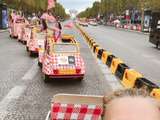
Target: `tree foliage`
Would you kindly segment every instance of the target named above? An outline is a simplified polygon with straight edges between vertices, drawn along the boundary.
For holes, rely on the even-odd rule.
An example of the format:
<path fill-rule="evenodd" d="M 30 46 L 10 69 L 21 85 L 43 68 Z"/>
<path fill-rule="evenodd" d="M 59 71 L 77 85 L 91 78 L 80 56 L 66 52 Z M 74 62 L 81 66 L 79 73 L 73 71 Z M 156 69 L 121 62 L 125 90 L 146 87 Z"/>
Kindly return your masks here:
<path fill-rule="evenodd" d="M 125 10 L 129 9 L 131 10 L 135 9 L 141 11 L 143 6 L 143 9 L 147 9 L 155 11 L 160 11 L 160 1 L 158 0 L 101 0 L 101 2 L 94 2 L 92 7 L 91 8 L 87 8 L 86 10 L 81 12 L 78 16 L 81 17 L 96 17 L 96 16 L 99 12 L 102 15 L 106 15 L 112 13 L 115 15 L 119 15 L 123 14 Z M 96 5 L 96 9 L 95 7 Z"/>
<path fill-rule="evenodd" d="M 25 13 L 34 13 L 32 12 L 36 13 L 45 11 L 47 8 L 47 1 L 49 0 L 3 0 L 3 2 L 5 2 L 8 6 L 10 8 L 17 10 L 23 11 Z M 65 18 L 67 16 L 64 8 L 60 3 L 56 3 L 56 7 L 51 10 L 55 12 L 55 15 L 60 16 L 63 18 Z"/>

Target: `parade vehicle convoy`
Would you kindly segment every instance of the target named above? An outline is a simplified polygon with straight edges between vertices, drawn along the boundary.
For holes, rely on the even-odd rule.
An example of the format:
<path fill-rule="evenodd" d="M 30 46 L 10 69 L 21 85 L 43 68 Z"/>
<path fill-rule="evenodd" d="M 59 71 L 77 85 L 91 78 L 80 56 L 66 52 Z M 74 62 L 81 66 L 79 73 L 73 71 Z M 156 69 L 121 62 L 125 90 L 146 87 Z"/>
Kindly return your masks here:
<path fill-rule="evenodd" d="M 151 22 L 151 27 L 149 41 L 150 42 L 155 45 L 156 45 L 156 47 L 157 49 L 160 45 L 160 12 L 153 12 L 152 15 L 151 19 L 152 17 Z"/>
<path fill-rule="evenodd" d="M 50 78 L 74 78 L 78 80 L 82 80 L 84 76 L 85 72 L 85 67 L 83 59 L 80 54 L 79 48 L 79 44 L 77 43 L 54 43 L 52 39 L 53 38 L 47 38 L 46 42 L 45 43 L 45 50 L 42 63 L 42 70 L 44 82 L 48 82 L 52 79 Z"/>

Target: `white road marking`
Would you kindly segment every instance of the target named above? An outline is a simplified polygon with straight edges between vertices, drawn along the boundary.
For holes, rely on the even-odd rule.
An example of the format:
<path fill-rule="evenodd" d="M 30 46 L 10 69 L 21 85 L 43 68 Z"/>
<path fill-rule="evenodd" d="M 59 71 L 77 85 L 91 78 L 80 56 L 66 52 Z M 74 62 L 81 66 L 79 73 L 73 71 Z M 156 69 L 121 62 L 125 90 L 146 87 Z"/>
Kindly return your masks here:
<path fill-rule="evenodd" d="M 25 90 L 26 87 L 24 86 L 16 86 L 10 90 L 10 92 L 5 96 L 7 97 L 4 97 L 0 103 L 0 120 L 4 120 L 4 119 L 7 115 L 8 113 L 7 108 L 10 103 L 14 100 L 16 100 L 22 95 Z"/>
<path fill-rule="evenodd" d="M 38 72 L 39 68 L 37 64 L 37 58 L 34 62 L 34 64 L 32 66 L 26 73 L 22 78 L 22 80 L 32 80 Z"/>
<path fill-rule="evenodd" d="M 117 90 L 118 89 L 122 89 L 123 87 L 120 83 L 118 79 L 117 81 L 117 78 L 113 75 L 108 67 L 104 64 L 103 64 L 101 60 L 97 59 L 97 63 L 99 66 L 101 70 L 104 75 L 104 76 L 108 83 L 111 87 L 113 91 Z"/>
<path fill-rule="evenodd" d="M 4 97 L 0 103 L 0 120 L 4 120 L 6 116 L 7 116 L 9 112 L 7 110 L 9 105 L 11 107 L 13 106 L 9 104 L 13 101 L 16 101 L 24 92 L 26 88 L 26 86 L 24 85 L 21 86 L 16 86 L 10 90 L 8 94 Z M 26 73 L 22 78 L 22 80 L 30 80 L 34 78 L 34 76 L 38 73 L 38 69 L 37 60 L 35 60 L 33 65 L 32 66 Z"/>

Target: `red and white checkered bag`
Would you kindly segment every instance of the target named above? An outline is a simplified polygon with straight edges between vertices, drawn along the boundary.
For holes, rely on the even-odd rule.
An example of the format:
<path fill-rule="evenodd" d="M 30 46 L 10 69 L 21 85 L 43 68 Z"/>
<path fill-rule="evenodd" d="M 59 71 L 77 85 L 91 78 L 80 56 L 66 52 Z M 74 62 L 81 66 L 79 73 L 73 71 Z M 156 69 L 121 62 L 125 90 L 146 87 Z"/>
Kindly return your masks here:
<path fill-rule="evenodd" d="M 94 105 L 78 104 L 67 104 L 57 103 L 53 103 L 51 107 L 51 120 L 101 120 L 101 118 L 103 111 L 103 107 L 98 105 Z"/>

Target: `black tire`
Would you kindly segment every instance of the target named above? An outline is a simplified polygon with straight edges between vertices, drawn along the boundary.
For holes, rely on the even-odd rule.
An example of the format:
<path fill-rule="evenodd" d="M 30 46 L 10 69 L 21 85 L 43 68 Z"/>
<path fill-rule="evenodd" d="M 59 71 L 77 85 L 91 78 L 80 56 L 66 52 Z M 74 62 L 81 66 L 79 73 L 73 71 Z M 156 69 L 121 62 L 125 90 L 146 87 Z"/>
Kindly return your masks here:
<path fill-rule="evenodd" d="M 49 75 L 45 75 L 44 73 L 43 77 L 44 83 L 49 83 L 50 81 Z"/>
<path fill-rule="evenodd" d="M 78 80 L 79 81 L 81 82 L 84 78 L 85 77 L 79 77 Z"/>
<path fill-rule="evenodd" d="M 34 57 L 34 53 L 31 51 L 29 51 L 29 55 L 30 57 Z"/>
<path fill-rule="evenodd" d="M 12 38 L 12 35 L 10 33 L 9 37 Z"/>
<path fill-rule="evenodd" d="M 26 45 L 26 51 L 29 52 L 29 49 Z"/>
<path fill-rule="evenodd" d="M 156 45 L 157 50 L 159 47 L 159 42 L 160 44 L 159 40 Z"/>
<path fill-rule="evenodd" d="M 42 67 L 42 62 L 41 64 L 38 60 L 38 65 L 41 69 Z"/>
<path fill-rule="evenodd" d="M 23 45 L 26 45 L 26 41 L 22 41 Z"/>

